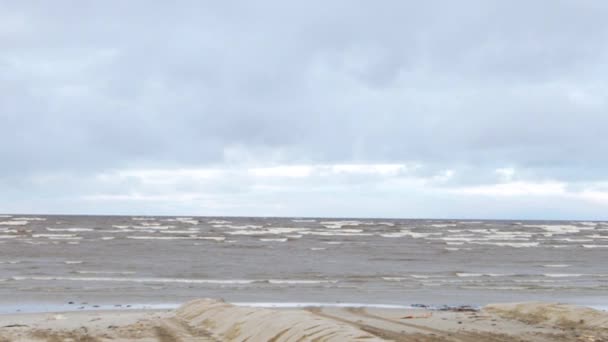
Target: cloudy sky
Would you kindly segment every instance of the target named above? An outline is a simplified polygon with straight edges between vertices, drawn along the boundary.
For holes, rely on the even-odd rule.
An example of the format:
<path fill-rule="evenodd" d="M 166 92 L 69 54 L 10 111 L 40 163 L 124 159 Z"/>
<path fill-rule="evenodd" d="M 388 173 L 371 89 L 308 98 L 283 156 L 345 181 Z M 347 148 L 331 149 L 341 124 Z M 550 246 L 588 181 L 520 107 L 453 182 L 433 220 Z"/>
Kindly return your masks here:
<path fill-rule="evenodd" d="M 45 213 L 374 217 L 608 219 L 608 2 L 599 0 L 480 1 L 218 1 L 0 1 L 0 212 Z"/>

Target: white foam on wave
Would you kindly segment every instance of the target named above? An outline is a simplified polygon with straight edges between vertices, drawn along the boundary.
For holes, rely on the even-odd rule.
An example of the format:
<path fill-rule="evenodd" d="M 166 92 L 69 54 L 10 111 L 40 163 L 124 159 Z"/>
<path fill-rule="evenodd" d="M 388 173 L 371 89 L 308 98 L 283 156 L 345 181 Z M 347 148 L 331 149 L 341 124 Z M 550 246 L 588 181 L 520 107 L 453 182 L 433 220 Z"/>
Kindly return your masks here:
<path fill-rule="evenodd" d="M 221 228 L 238 229 L 243 230 L 258 229 L 264 227 L 261 225 L 241 225 L 221 224 L 213 224 L 215 225 L 211 225 L 215 228 Z"/>
<path fill-rule="evenodd" d="M 286 238 L 260 238 L 259 241 L 266 242 L 285 242 L 289 240 Z"/>
<path fill-rule="evenodd" d="M 463 273 L 459 272 L 455 274 L 457 275 L 455 276 L 460 277 L 481 277 L 485 274 L 477 273 Z"/>
<path fill-rule="evenodd" d="M 593 240 L 594 239 L 590 239 L 574 238 L 562 238 L 558 239 L 553 239 L 554 241 L 558 241 L 575 242 L 592 242 Z"/>
<path fill-rule="evenodd" d="M 32 217 L 15 217 L 11 219 L 17 221 L 44 221 L 48 220 L 46 218 Z"/>
<path fill-rule="evenodd" d="M 160 231 L 160 233 L 165 234 L 192 234 L 197 232 L 200 230 L 162 230 L 164 231 Z"/>
<path fill-rule="evenodd" d="M 242 284 L 251 284 L 257 281 L 256 280 L 236 279 L 227 280 L 221 279 L 195 279 L 173 278 L 130 278 L 108 277 L 77 277 L 55 276 L 15 276 L 11 278 L 16 281 L 34 280 L 35 281 L 74 281 L 97 282 L 116 282 L 153 283 L 177 283 L 200 284 L 210 284 L 229 285 L 233 284 L 237 285 Z"/>
<path fill-rule="evenodd" d="M 0 222 L 0 225 L 15 226 L 23 226 L 28 224 L 30 222 L 22 220 L 20 221 L 4 221 Z"/>
<path fill-rule="evenodd" d="M 515 242 L 511 243 L 503 242 L 473 242 L 471 243 L 482 245 L 492 245 L 502 247 L 524 248 L 531 247 L 537 247 L 539 244 L 539 242 Z"/>
<path fill-rule="evenodd" d="M 407 236 L 409 235 L 409 231 L 405 233 L 404 232 L 400 232 L 388 233 L 380 234 L 381 237 L 390 238 L 398 238 L 402 237 Z"/>
<path fill-rule="evenodd" d="M 235 235 L 277 235 L 289 233 L 294 233 L 303 234 L 309 231 L 307 228 L 291 227 L 273 227 L 275 228 L 256 229 L 250 230 L 252 229 L 244 229 L 232 231 L 225 231 L 224 234 Z"/>
<path fill-rule="evenodd" d="M 587 248 L 608 248 L 608 245 L 595 245 L 583 244 L 582 247 Z"/>
<path fill-rule="evenodd" d="M 157 218 L 149 217 L 132 217 L 131 220 L 138 221 L 155 221 L 156 219 Z"/>
<path fill-rule="evenodd" d="M 364 224 L 363 222 L 354 220 L 349 220 L 351 221 L 326 221 L 320 222 L 320 226 L 321 225 L 329 229 L 339 229 L 343 227 L 344 226 L 358 226 Z"/>
<path fill-rule="evenodd" d="M 267 282 L 271 284 L 304 284 L 302 285 L 311 284 L 325 284 L 329 283 L 333 284 L 339 282 L 336 280 L 309 280 L 303 279 L 305 280 L 299 279 L 301 280 L 281 279 L 269 279 Z"/>
<path fill-rule="evenodd" d="M 83 274 L 116 274 L 125 275 L 130 274 L 134 274 L 137 272 L 131 271 L 106 271 L 104 270 L 100 271 L 80 270 L 81 271 L 76 271 L 76 273 Z"/>
<path fill-rule="evenodd" d="M 385 281 L 394 282 L 400 282 L 407 279 L 406 277 L 383 277 L 381 278 Z"/>
<path fill-rule="evenodd" d="M 107 236 L 103 236 L 105 237 L 101 237 L 101 240 L 111 240 L 115 239 L 115 237 Z"/>
<path fill-rule="evenodd" d="M 316 222 L 316 220 L 312 219 L 292 219 L 291 221 L 295 223 L 309 223 Z"/>
<path fill-rule="evenodd" d="M 11 260 L 7 261 L 0 261 L 0 264 L 17 264 L 21 263 L 21 260 Z"/>
<path fill-rule="evenodd" d="M 93 231 L 93 229 L 89 228 L 53 228 L 47 227 L 46 229 L 47 231 L 56 232 L 82 232 Z"/>
<path fill-rule="evenodd" d="M 207 221 L 207 223 L 212 224 L 228 224 L 232 223 L 231 221 L 221 220 L 209 220 L 211 221 Z"/>
<path fill-rule="evenodd" d="M 608 235 L 601 235 L 596 234 L 592 235 L 587 235 L 586 237 L 592 238 L 595 239 L 608 239 Z"/>
<path fill-rule="evenodd" d="M 73 281 L 96 282 L 122 282 L 145 283 L 174 283 L 197 284 L 224 285 L 237 285 L 260 284 L 272 284 L 279 285 L 283 284 L 298 285 L 309 285 L 333 283 L 337 283 L 337 280 L 320 280 L 298 279 L 197 279 L 175 278 L 156 278 L 152 277 L 148 278 L 111 277 L 81 277 L 59 276 L 14 276 L 10 278 L 16 281 L 25 281 L 29 280 L 36 281 Z"/>
<path fill-rule="evenodd" d="M 19 237 L 16 235 L 0 235 L 0 239 L 13 239 Z"/>
<path fill-rule="evenodd" d="M 161 225 L 149 226 L 143 225 L 141 226 L 130 226 L 130 228 L 137 230 L 166 230 L 171 229 L 176 227 L 174 226 L 159 226 Z"/>
<path fill-rule="evenodd" d="M 220 236 L 200 236 L 202 237 L 198 237 L 198 239 L 205 240 L 221 241 L 225 241 L 226 239 L 226 237 Z"/>
<path fill-rule="evenodd" d="M 571 234 L 580 232 L 580 230 L 586 230 L 593 229 L 593 227 L 583 227 L 571 225 L 523 225 L 523 227 L 535 228 L 539 228 L 551 234 Z"/>
<path fill-rule="evenodd" d="M 142 240 L 195 240 L 199 239 L 198 237 L 194 236 L 195 237 L 177 236 L 128 236 L 125 238 L 129 239 Z"/>
<path fill-rule="evenodd" d="M 595 222 L 588 222 L 584 221 L 582 222 L 578 222 L 578 224 L 588 226 L 595 226 L 598 224 Z"/>
<path fill-rule="evenodd" d="M 563 264 L 545 264 L 547 265 L 542 265 L 542 267 L 551 268 L 561 268 L 568 267 L 571 265 Z"/>
<path fill-rule="evenodd" d="M 326 250 L 326 248 L 320 247 L 310 247 L 312 248 L 308 248 L 313 251 Z"/>
<path fill-rule="evenodd" d="M 543 276 L 547 277 L 556 278 L 573 277 L 580 277 L 585 275 L 583 274 L 562 274 L 554 273 L 550 273 L 548 274 L 543 274 Z"/>
<path fill-rule="evenodd" d="M 437 228 L 444 228 L 451 227 L 455 227 L 458 225 L 456 224 L 431 224 L 430 226 Z"/>
<path fill-rule="evenodd" d="M 190 217 L 180 217 L 173 219 L 168 219 L 164 221 L 169 222 L 178 222 L 188 224 L 195 225 L 199 224 L 199 221 Z"/>
<path fill-rule="evenodd" d="M 64 262 L 64 263 L 69 265 L 70 264 L 82 264 L 83 262 L 84 261 L 77 260 L 69 261 L 71 260 L 67 260 L 65 261 Z"/>
<path fill-rule="evenodd" d="M 356 233 L 352 232 L 334 231 L 302 231 L 301 234 L 309 235 L 322 236 L 371 236 L 375 234 L 369 233 Z"/>
<path fill-rule="evenodd" d="M 52 240 L 79 240 L 83 238 L 81 237 L 80 237 L 75 234 L 33 234 L 32 237 L 35 238 L 46 238 Z"/>

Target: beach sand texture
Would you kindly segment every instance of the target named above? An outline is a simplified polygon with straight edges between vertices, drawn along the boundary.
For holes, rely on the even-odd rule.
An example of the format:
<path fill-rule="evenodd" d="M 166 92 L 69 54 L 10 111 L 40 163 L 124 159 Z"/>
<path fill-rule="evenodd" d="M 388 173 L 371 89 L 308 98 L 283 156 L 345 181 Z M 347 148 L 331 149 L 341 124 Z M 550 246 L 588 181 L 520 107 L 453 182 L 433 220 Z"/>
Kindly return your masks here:
<path fill-rule="evenodd" d="M 352 341 L 608 341 L 608 313 L 569 305 L 542 303 L 492 304 L 478 311 L 448 311 L 417 309 L 392 309 L 323 307 L 300 309 L 272 309 L 236 306 L 216 300 L 198 299 L 187 303 L 173 311 L 124 310 L 120 311 L 82 311 L 78 312 L 0 315 L 0 341 L 163 341 Z"/>

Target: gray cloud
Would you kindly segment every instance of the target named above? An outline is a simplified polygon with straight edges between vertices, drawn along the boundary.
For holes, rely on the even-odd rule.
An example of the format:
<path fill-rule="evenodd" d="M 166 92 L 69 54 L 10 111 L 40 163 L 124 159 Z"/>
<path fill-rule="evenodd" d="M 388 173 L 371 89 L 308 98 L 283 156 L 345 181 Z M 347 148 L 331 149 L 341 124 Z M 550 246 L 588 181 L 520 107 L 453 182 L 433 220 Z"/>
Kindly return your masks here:
<path fill-rule="evenodd" d="M 146 1 L 54 2 L 22 1 L 0 4 L 0 179 L 10 188 L 34 188 L 30 177 L 66 173 L 91 180 L 92 175 L 118 169 L 226 166 L 242 164 L 419 163 L 425 166 L 418 171 L 429 176 L 448 169 L 457 170 L 451 181 L 453 186 L 496 182 L 495 168 L 514 167 L 522 179 L 555 179 L 570 182 L 602 181 L 608 161 L 603 155 L 608 148 L 608 139 L 604 131 L 608 124 L 608 23 L 608 4 L 598 1 L 476 1 L 384 2 L 379 4 L 362 1 L 308 2 L 297 4 L 272 1 L 211 4 L 184 0 L 173 4 Z"/>

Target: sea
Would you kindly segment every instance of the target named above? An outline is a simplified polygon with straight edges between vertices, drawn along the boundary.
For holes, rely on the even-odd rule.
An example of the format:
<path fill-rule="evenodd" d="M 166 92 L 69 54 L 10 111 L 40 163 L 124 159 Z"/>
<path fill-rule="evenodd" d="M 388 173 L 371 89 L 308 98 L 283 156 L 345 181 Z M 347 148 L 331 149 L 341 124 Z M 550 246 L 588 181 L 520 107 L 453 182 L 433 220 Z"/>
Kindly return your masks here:
<path fill-rule="evenodd" d="M 276 306 L 281 307 L 319 305 L 396 307 L 459 305 L 479 306 L 497 302 L 545 301 L 569 303 L 608 309 L 608 222 L 391 219 L 317 218 L 101 216 L 41 216 L 0 214 L 0 313 L 111 308 L 170 308 L 195 298 L 219 298 L 241 305 Z"/>

